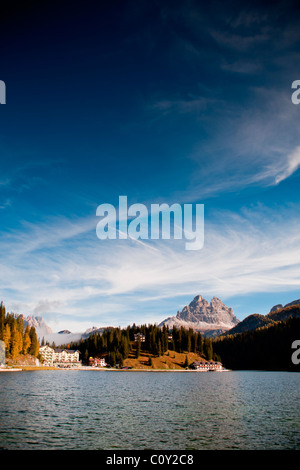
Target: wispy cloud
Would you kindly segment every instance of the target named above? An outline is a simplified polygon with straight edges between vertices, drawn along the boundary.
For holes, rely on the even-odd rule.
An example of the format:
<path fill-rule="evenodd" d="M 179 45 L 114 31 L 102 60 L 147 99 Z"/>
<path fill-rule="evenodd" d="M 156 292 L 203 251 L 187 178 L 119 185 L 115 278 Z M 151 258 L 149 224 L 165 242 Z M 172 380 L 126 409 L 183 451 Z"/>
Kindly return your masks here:
<path fill-rule="evenodd" d="M 300 166 L 300 146 L 298 146 L 294 151 L 287 155 L 286 160 L 282 162 L 282 166 L 277 173 L 275 177 L 275 179 L 276 185 L 290 176 L 295 172 L 297 171 Z"/>
<path fill-rule="evenodd" d="M 39 238 L 24 251 L 16 247 L 17 231 L 11 240 L 7 239 L 2 247 L 0 278 L 1 284 L 1 296 L 8 305 L 19 305 L 20 313 L 52 315 L 60 325 L 62 317 L 66 328 L 68 322 L 73 323 L 106 325 L 114 323 L 125 325 L 133 321 L 150 321 L 166 317 L 163 308 L 157 306 L 165 299 L 171 299 L 174 305 L 181 296 L 191 297 L 199 293 L 205 296 L 217 295 L 224 299 L 237 295 L 259 292 L 271 292 L 300 288 L 299 272 L 300 262 L 300 227 L 296 210 L 283 212 L 279 215 L 262 207 L 236 215 L 230 212 L 216 215 L 215 223 L 207 223 L 205 230 L 205 247 L 197 253 L 185 252 L 182 241 L 152 241 L 155 252 L 143 244 L 138 244 L 133 240 L 98 240 L 89 220 L 78 230 L 70 230 L 67 223 L 64 237 L 60 236 L 57 244 L 53 243 L 55 235 L 63 232 L 63 224 L 48 226 L 49 240 L 45 237 L 44 226 L 39 233 L 38 227 L 27 227 L 26 237 L 20 234 L 20 246 L 32 237 Z"/>
<path fill-rule="evenodd" d="M 186 4 L 163 10 L 161 14 L 164 23 L 172 33 L 172 41 L 168 48 L 167 60 L 171 57 L 184 64 L 187 76 L 191 76 L 178 91 L 178 87 L 161 90 L 161 95 L 157 92 L 148 106 L 150 117 L 160 122 L 162 130 L 166 122 L 177 125 L 191 135 L 189 126 L 193 129 L 194 135 L 188 143 L 191 166 L 190 187 L 182 194 L 183 198 L 216 196 L 228 191 L 238 191 L 251 185 L 271 186 L 279 183 L 293 174 L 298 168 L 297 149 L 300 143 L 295 126 L 299 119 L 299 108 L 292 104 L 290 86 L 295 77 L 294 66 L 299 60 L 298 43 L 300 38 L 298 21 L 293 19 L 293 4 L 286 6 L 284 23 L 282 19 L 283 6 L 278 4 L 271 10 L 262 5 L 245 5 L 241 8 L 223 5 L 220 10 L 191 1 Z"/>
<path fill-rule="evenodd" d="M 107 65 L 104 80 L 107 85 L 104 102 L 99 92 L 98 71 L 90 84 L 85 103 L 94 103 L 85 114 L 83 126 L 79 125 L 76 113 L 71 120 L 69 101 L 73 103 L 73 95 L 62 101 L 62 121 L 57 121 L 54 107 L 50 108 L 49 121 L 38 122 L 39 113 L 32 112 L 25 143 L 21 137 L 24 129 L 20 118 L 18 137 L 14 153 L 3 147 L 3 165 L 0 180 L 1 199 L 0 207 L 4 222 L 0 235 L 0 299 L 23 314 L 42 314 L 68 328 L 67 321 L 90 324 L 114 324 L 165 318 L 162 302 L 168 299 L 168 313 L 175 313 L 178 300 L 200 293 L 205 296 L 217 295 L 225 299 L 237 295 L 299 288 L 300 242 L 299 207 L 289 209 L 281 204 L 278 212 L 260 206 L 250 211 L 211 213 L 205 224 L 205 245 L 199 252 L 186 252 L 182 241 L 99 240 L 96 235 L 97 216 L 75 217 L 71 213 L 84 214 L 94 206 L 94 199 L 117 195 L 120 188 L 129 188 L 131 198 L 139 197 L 156 202 L 192 202 L 210 198 L 211 207 L 216 206 L 226 193 L 242 193 L 243 189 L 256 188 L 276 187 L 279 201 L 283 182 L 295 174 L 300 165 L 300 141 L 298 132 L 299 108 L 291 103 L 291 85 L 299 58 L 299 23 L 293 20 L 293 1 L 285 10 L 282 1 L 271 9 L 259 4 L 238 6 L 224 2 L 217 9 L 214 3 L 186 2 L 132 2 L 120 29 L 102 57 Z M 123 73 L 126 63 L 133 64 L 119 95 L 114 87 L 116 73 Z M 87 64 L 94 64 L 94 55 L 100 51 L 83 42 L 82 47 L 87 54 Z M 99 107 L 95 95 L 104 106 L 99 129 Z M 142 57 L 147 68 L 135 68 Z M 238 198 L 232 198 L 234 208 L 240 204 Z M 101 45 L 107 30 L 101 28 Z M 57 54 L 54 46 L 52 56 L 55 63 Z M 15 210 L 7 211 L 9 201 Z M 36 95 L 36 104 L 40 105 L 40 95 Z M 46 217 L 51 213 L 65 216 Z"/>
<path fill-rule="evenodd" d="M 291 103 L 290 94 L 290 85 L 288 82 L 285 90 L 272 88 L 252 87 L 252 100 L 248 106 L 237 103 L 232 103 L 228 106 L 221 100 L 215 102 L 219 110 L 218 114 L 214 113 L 202 117 L 203 126 L 198 129 L 204 131 L 210 136 L 195 143 L 194 148 L 189 157 L 193 164 L 193 170 L 190 175 L 190 186 L 184 190 L 183 198 L 187 199 L 213 197 L 229 192 L 239 191 L 250 186 L 260 186 L 264 187 L 276 185 L 293 175 L 298 169 L 300 165 L 300 139 L 294 131 L 299 109 Z M 188 106 L 184 112 L 192 113 L 192 106 Z M 176 111 L 176 105 L 171 111 Z"/>

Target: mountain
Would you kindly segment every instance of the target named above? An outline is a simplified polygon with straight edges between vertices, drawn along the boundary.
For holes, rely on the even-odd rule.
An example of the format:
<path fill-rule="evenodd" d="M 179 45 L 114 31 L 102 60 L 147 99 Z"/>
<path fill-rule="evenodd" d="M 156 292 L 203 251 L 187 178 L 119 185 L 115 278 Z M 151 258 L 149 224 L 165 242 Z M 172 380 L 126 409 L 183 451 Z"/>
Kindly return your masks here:
<path fill-rule="evenodd" d="M 294 318 L 300 317 L 300 300 L 299 300 L 286 304 L 282 309 L 278 309 L 275 311 L 270 311 L 266 316 L 266 318 L 271 319 L 275 322 L 278 321 L 284 321 L 289 318 L 292 317 L 296 317 Z"/>
<path fill-rule="evenodd" d="M 47 335 L 52 334 L 52 330 L 45 322 L 42 317 L 38 316 L 30 316 L 26 317 L 22 315 L 24 322 L 24 326 L 34 327 L 36 331 L 37 336 L 42 339 L 43 336 Z"/>
<path fill-rule="evenodd" d="M 268 318 L 264 315 L 259 314 L 255 313 L 248 316 L 238 324 L 229 330 L 228 330 L 223 334 L 224 336 L 231 335 L 238 333 L 242 333 L 247 331 L 251 331 L 263 326 L 274 323 L 274 321 L 272 318 Z"/>
<path fill-rule="evenodd" d="M 43 337 L 45 342 L 52 344 L 54 342 L 57 346 L 67 344 L 71 342 L 76 342 L 86 338 L 93 333 L 102 333 L 105 328 L 92 327 L 88 329 L 82 333 L 72 333 L 68 330 L 62 330 L 56 333 L 53 332 L 51 328 L 47 325 L 42 317 L 38 316 L 30 316 L 26 317 L 22 315 L 24 322 L 24 326 L 34 327 L 36 331 L 37 337 L 41 343 Z"/>
<path fill-rule="evenodd" d="M 293 301 L 289 303 L 284 306 L 282 304 L 278 304 L 272 307 L 269 313 L 272 313 L 282 309 L 288 307 L 300 304 L 300 299 Z"/>
<path fill-rule="evenodd" d="M 211 337 L 218 335 L 232 328 L 240 322 L 235 316 L 232 308 L 227 307 L 221 300 L 214 296 L 209 304 L 201 295 L 197 295 L 188 306 L 185 306 L 181 312 L 178 311 L 176 316 L 170 317 L 162 321 L 159 325 L 161 328 L 164 324 L 169 328 L 178 327 L 191 328 L 204 334 Z"/>
<path fill-rule="evenodd" d="M 291 317 L 300 317 L 300 298 L 283 306 L 280 304 L 274 306 L 267 315 L 253 314 L 248 316 L 238 324 L 229 330 L 224 333 L 224 336 L 256 330 L 258 328 L 273 324 L 279 321 L 284 321 Z"/>

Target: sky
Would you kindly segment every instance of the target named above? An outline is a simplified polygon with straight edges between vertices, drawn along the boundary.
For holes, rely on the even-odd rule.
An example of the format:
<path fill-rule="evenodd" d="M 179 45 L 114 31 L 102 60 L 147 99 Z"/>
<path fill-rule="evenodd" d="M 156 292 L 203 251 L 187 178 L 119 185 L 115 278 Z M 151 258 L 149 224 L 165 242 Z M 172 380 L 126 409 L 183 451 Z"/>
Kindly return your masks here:
<path fill-rule="evenodd" d="M 122 326 L 157 322 L 174 315 L 199 294 L 209 301 L 214 295 L 231 307 L 239 320 L 253 313 L 267 314 L 273 305 L 287 303 L 300 298 L 300 131 L 300 106 L 292 102 L 292 82 L 300 79 L 300 11 L 296 1 L 207 2 L 187 0 L 118 0 L 74 2 L 63 1 L 15 3 L 0 13 L 0 79 L 6 84 L 6 104 L 0 106 L 0 297 L 9 312 L 42 317 L 54 332 L 64 329 L 77 332 L 93 326 Z M 118 208 L 119 196 L 125 195 L 129 205 L 138 203 L 150 208 L 154 203 L 204 204 L 204 247 L 196 251 L 187 251 L 182 240 L 99 239 L 96 233 L 98 205 L 106 203 Z"/>

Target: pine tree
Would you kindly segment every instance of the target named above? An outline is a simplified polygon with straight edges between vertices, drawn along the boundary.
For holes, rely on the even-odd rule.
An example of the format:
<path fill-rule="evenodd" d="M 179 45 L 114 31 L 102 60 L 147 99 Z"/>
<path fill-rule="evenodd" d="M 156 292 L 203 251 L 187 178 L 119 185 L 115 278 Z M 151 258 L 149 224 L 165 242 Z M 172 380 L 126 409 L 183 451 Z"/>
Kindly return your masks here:
<path fill-rule="evenodd" d="M 164 354 L 168 349 L 168 330 L 165 324 L 163 325 L 162 336 L 162 350 Z"/>
<path fill-rule="evenodd" d="M 29 353 L 34 356 L 37 357 L 39 352 L 39 344 L 35 329 L 34 327 L 31 327 L 29 332 L 29 336 L 31 341 L 30 350 L 29 348 Z"/>
<path fill-rule="evenodd" d="M 141 340 L 139 336 L 137 344 L 136 357 L 137 358 L 139 358 L 141 350 Z"/>
<path fill-rule="evenodd" d="M 5 317 L 6 313 L 5 308 L 2 302 L 1 301 L 0 308 L 0 340 L 3 340 L 3 337 L 5 325 Z"/>
<path fill-rule="evenodd" d="M 201 333 L 199 332 L 197 335 L 196 346 L 196 348 L 201 356 L 203 353 L 203 341 Z"/>
<path fill-rule="evenodd" d="M 187 340 L 187 351 L 190 352 L 191 352 L 191 336 L 189 333 Z"/>
<path fill-rule="evenodd" d="M 161 340 L 159 338 L 158 343 L 158 356 L 161 356 L 162 354 Z"/>
<path fill-rule="evenodd" d="M 188 357 L 186 354 L 186 357 L 184 365 L 185 368 L 189 367 L 189 364 Z"/>
<path fill-rule="evenodd" d="M 208 361 L 212 360 L 213 355 L 213 351 L 212 342 L 209 338 L 205 337 L 204 340 L 204 346 L 203 351 Z"/>
<path fill-rule="evenodd" d="M 183 337 L 184 329 L 185 328 L 181 327 L 178 332 L 178 336 L 177 351 L 180 353 L 184 352 L 183 351 Z"/>
<path fill-rule="evenodd" d="M 115 352 L 110 352 L 108 356 L 109 360 L 108 358 L 108 363 L 113 367 L 115 366 L 116 362 L 116 356 Z"/>
<path fill-rule="evenodd" d="M 87 348 L 86 348 L 84 352 L 83 358 L 84 362 L 87 362 L 89 357 L 89 352 Z"/>

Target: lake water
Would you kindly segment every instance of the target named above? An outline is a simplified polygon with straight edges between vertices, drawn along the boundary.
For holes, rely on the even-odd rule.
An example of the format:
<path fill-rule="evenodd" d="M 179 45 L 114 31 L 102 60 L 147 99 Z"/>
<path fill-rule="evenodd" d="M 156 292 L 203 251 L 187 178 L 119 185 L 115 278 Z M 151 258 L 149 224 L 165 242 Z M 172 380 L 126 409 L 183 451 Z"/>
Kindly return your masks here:
<path fill-rule="evenodd" d="M 187 372 L 79 371 L 64 371 L 0 372 L 0 449 L 9 449 L 100 450 L 127 449 L 140 450 L 151 449 L 155 450 L 250 449 L 300 449 L 300 373 L 246 371 L 193 373 Z"/>

